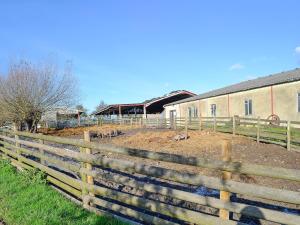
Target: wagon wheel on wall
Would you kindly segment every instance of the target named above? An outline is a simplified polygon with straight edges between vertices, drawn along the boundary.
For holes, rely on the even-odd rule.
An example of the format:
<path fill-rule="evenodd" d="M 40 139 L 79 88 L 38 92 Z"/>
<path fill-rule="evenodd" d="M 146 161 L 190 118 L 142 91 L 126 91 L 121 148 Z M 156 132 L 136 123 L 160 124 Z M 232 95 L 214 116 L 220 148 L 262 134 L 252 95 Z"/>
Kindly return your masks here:
<path fill-rule="evenodd" d="M 278 115 L 274 114 L 271 115 L 266 119 L 271 122 L 269 123 L 272 125 L 274 125 L 279 126 L 280 124 L 280 119 Z"/>

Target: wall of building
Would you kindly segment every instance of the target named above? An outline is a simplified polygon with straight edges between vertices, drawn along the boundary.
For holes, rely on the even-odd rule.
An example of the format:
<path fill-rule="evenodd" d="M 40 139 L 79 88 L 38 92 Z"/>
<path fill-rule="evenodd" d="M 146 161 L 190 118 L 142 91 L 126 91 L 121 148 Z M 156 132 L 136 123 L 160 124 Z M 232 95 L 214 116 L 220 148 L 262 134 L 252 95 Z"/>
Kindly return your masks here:
<path fill-rule="evenodd" d="M 215 103 L 217 108 L 216 113 L 216 117 L 225 117 L 237 115 L 244 117 L 256 118 L 259 116 L 264 119 L 265 119 L 273 113 L 279 116 L 281 120 L 287 120 L 300 121 L 300 113 L 298 113 L 298 94 L 300 91 L 300 81 L 296 82 L 288 83 L 261 88 L 225 95 L 178 104 L 171 106 L 166 106 L 166 118 L 169 118 L 169 110 L 176 110 L 177 117 L 185 117 L 188 107 L 198 107 L 198 116 L 201 112 L 201 116 L 208 117 L 212 116 L 211 113 L 211 105 Z M 245 100 L 250 99 L 252 100 L 252 115 L 245 116 Z"/>
<path fill-rule="evenodd" d="M 176 112 L 176 116 L 179 117 L 180 117 L 180 108 L 181 104 L 177 104 L 173 106 L 169 106 L 165 108 L 165 118 L 168 118 L 166 119 L 170 118 L 170 111 L 175 110 Z"/>

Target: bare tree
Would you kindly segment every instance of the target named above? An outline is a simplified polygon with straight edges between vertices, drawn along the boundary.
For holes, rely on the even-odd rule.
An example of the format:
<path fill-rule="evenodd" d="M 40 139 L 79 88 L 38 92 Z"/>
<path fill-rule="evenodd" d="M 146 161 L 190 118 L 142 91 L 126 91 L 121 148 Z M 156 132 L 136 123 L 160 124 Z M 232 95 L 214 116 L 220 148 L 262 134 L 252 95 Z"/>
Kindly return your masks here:
<path fill-rule="evenodd" d="M 100 111 L 101 110 L 107 106 L 107 105 L 102 99 L 96 108 L 96 112 Z"/>
<path fill-rule="evenodd" d="M 7 76 L 2 76 L 0 86 L 0 112 L 6 120 L 14 123 L 20 128 L 22 124 L 26 124 L 27 130 L 31 132 L 36 131 L 38 122 L 39 122 L 43 113 L 53 110 L 57 107 L 62 106 L 69 106 L 74 105 L 76 97 L 76 83 L 72 74 L 70 65 L 67 65 L 64 72 L 60 75 L 56 66 L 50 63 L 34 64 L 26 60 L 21 60 L 10 65 Z"/>

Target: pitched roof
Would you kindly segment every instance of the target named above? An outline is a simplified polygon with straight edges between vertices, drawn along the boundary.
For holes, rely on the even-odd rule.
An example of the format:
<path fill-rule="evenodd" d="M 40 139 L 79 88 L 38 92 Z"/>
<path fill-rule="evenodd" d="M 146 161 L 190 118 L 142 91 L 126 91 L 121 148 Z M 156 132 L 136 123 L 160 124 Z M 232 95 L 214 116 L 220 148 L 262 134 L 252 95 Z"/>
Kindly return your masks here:
<path fill-rule="evenodd" d="M 142 103 L 145 104 L 146 107 L 150 105 L 155 102 L 168 98 L 174 96 L 184 94 L 192 96 L 193 96 L 197 95 L 193 93 L 185 90 L 176 90 L 162 96 L 154 98 L 147 100 L 146 100 Z"/>
<path fill-rule="evenodd" d="M 193 93 L 185 90 L 176 90 L 162 96 L 143 101 L 145 102 L 141 102 L 143 103 L 125 104 L 115 104 L 107 105 L 107 106 L 102 108 L 101 110 L 93 112 L 92 115 L 96 115 L 101 113 L 111 108 L 115 108 L 121 106 L 143 106 L 147 107 L 154 103 L 159 102 L 157 101 L 162 101 L 165 99 L 172 98 L 170 97 L 182 95 L 187 96 L 185 95 L 193 96 L 197 95 Z"/>
<path fill-rule="evenodd" d="M 300 81 L 300 69 L 296 67 L 296 69 L 267 76 L 255 79 L 242 82 L 211 91 L 192 97 L 188 98 L 168 104 L 165 105 L 165 106 L 183 103 L 212 97 L 239 92 L 269 86 L 279 84 Z"/>

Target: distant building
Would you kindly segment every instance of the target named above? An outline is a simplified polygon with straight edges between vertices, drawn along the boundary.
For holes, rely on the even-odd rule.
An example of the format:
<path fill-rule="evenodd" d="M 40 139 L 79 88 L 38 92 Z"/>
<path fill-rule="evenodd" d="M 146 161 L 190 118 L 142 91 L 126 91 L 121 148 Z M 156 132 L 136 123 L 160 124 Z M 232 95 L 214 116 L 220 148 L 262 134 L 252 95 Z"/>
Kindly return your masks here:
<path fill-rule="evenodd" d="M 191 92 L 183 90 L 175 91 L 170 93 L 163 96 L 147 100 L 141 103 L 125 104 L 117 104 L 109 105 L 98 111 L 93 114 L 96 116 L 101 116 L 113 118 L 122 117 L 151 117 L 159 118 L 160 117 L 164 118 L 164 105 L 170 103 L 180 100 L 195 96 L 195 94 Z"/>
<path fill-rule="evenodd" d="M 263 119 L 272 118 L 284 120 L 291 120 L 300 121 L 300 69 L 297 69 L 267 76 L 239 83 L 215 90 L 189 98 L 169 103 L 164 106 L 166 113 L 166 118 L 181 117 L 199 117 L 199 115 L 206 117 L 231 117 L 237 115 L 237 116 L 255 118 L 260 117 Z"/>
<path fill-rule="evenodd" d="M 45 126 L 48 127 L 58 127 L 58 123 L 66 120 L 75 119 L 79 121 L 80 121 L 80 115 L 84 112 L 74 108 L 64 107 L 58 107 L 54 109 L 46 112 L 42 115 L 41 122 L 41 123 L 45 123 Z"/>

